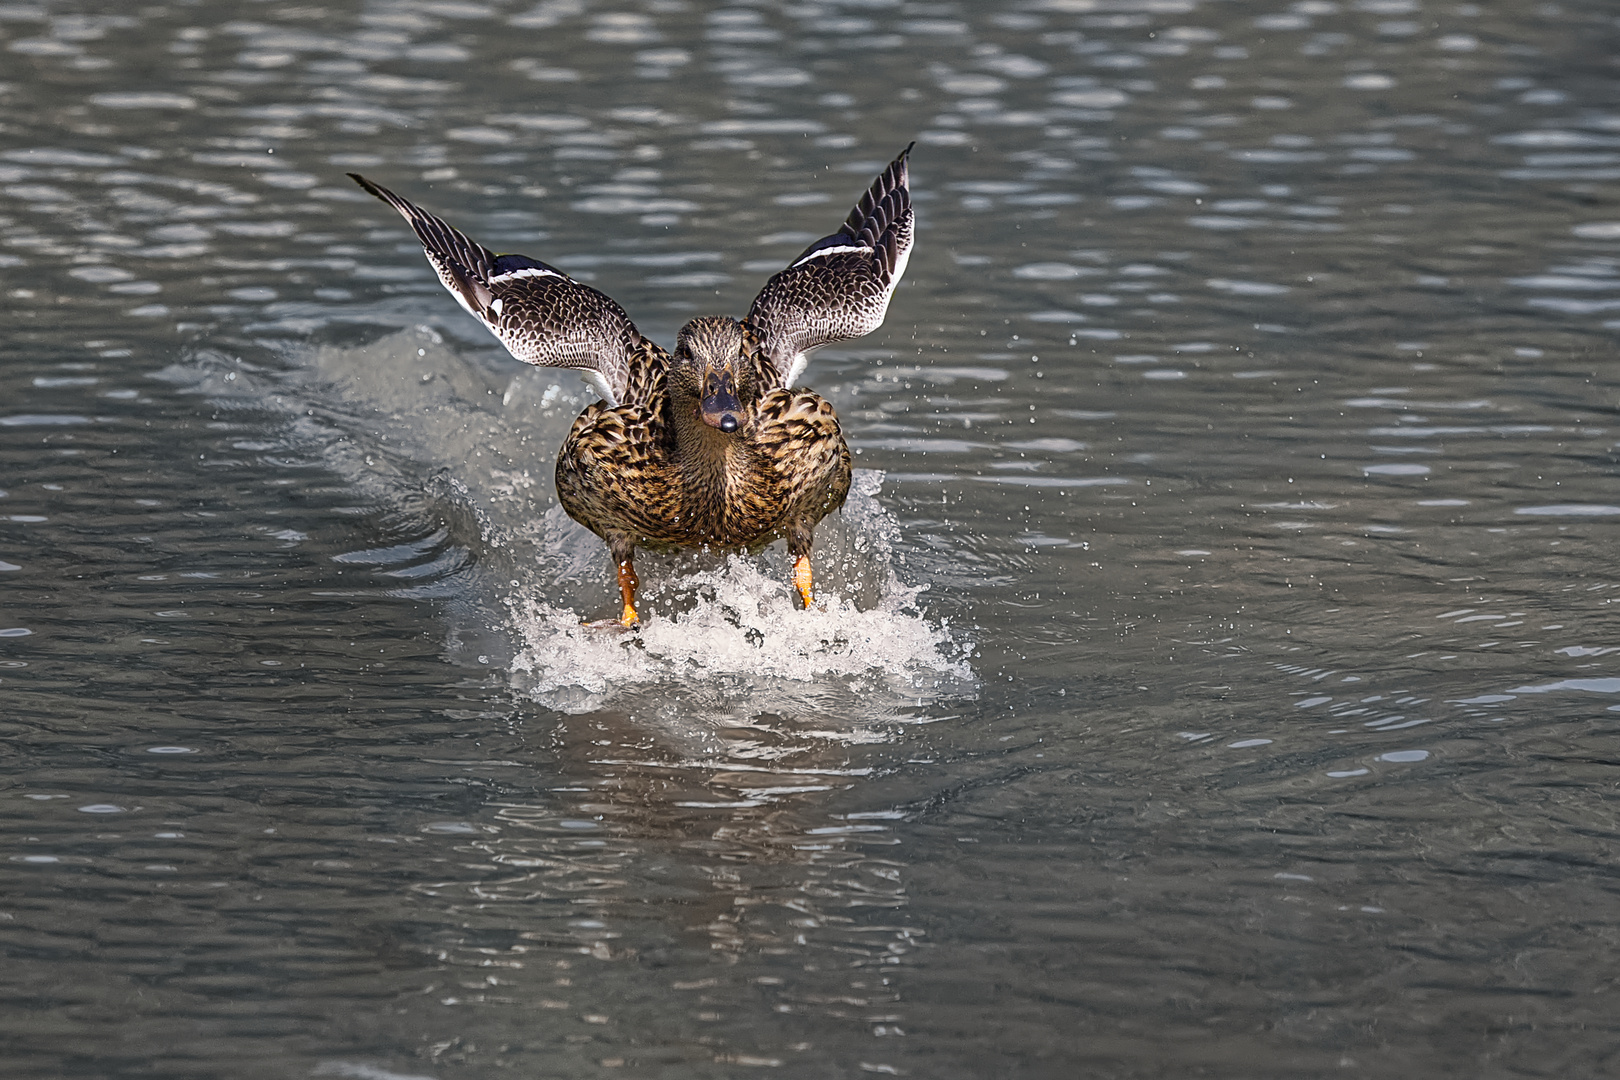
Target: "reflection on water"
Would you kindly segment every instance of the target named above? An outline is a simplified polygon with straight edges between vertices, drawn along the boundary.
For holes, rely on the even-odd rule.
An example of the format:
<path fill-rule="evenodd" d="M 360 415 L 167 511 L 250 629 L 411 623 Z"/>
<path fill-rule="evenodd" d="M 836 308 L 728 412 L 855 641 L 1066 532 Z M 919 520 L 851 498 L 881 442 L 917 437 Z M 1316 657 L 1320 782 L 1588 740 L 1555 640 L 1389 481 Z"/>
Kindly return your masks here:
<path fill-rule="evenodd" d="M 0 3 L 0 321 L 0 650 L 6 1043 L 15 1075 L 433 1076 L 1174 1074 L 1601 1075 L 1611 1050 L 1613 713 L 1614 333 L 1620 324 L 1613 12 L 1604 4 L 1493 5 L 1405 0 L 748 4 L 376 0 L 308 5 L 214 1 L 178 6 Z M 552 454 L 589 395 L 572 379 L 514 364 L 442 292 L 409 239 L 341 175 L 358 168 L 415 191 L 491 244 L 543 258 L 613 294 L 661 342 L 693 314 L 740 313 L 764 279 L 837 222 L 849 196 L 911 137 L 920 242 L 884 329 L 814 360 L 806 379 L 837 406 L 859 466 L 857 493 L 817 539 L 825 610 L 791 611 L 783 558 L 647 560 L 651 620 L 639 637 L 582 630 L 614 603 L 605 551 L 554 507 Z"/>

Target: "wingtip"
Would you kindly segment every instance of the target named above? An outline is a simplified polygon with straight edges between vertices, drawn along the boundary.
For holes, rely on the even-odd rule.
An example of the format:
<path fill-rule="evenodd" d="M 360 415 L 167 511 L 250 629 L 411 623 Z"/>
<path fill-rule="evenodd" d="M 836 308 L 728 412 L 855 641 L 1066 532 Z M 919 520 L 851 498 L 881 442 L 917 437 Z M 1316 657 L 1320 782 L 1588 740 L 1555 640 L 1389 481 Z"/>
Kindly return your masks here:
<path fill-rule="evenodd" d="M 900 186 L 907 186 L 909 177 L 909 156 L 916 144 L 916 140 L 912 140 L 899 153 L 891 164 L 890 169 L 894 171 Z"/>
<path fill-rule="evenodd" d="M 388 199 L 381 188 L 358 173 L 350 172 L 345 174 L 354 181 L 366 192 L 386 202 Z"/>

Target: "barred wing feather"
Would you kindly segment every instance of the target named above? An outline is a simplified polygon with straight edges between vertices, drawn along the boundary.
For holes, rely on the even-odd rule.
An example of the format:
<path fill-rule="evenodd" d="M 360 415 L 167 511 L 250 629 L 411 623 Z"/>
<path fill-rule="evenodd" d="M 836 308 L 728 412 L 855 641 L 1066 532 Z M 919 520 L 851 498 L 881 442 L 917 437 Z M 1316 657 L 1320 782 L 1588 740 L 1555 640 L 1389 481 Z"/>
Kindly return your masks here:
<path fill-rule="evenodd" d="M 792 386 L 806 366 L 806 353 L 824 344 L 865 336 L 882 324 L 892 293 L 904 273 L 912 246 L 914 217 L 908 187 L 909 144 L 876 180 L 855 207 L 840 230 L 813 243 L 790 266 L 772 277 L 754 300 L 748 317 L 783 385 Z"/>
<path fill-rule="evenodd" d="M 537 366 L 577 369 L 613 405 L 623 402 L 630 384 L 630 360 L 643 338 L 622 308 L 610 297 L 572 279 L 556 268 L 523 255 L 494 253 L 440 219 L 385 188 L 351 172 L 350 177 L 365 190 L 394 208 L 412 227 L 444 286 L 468 312 L 478 319 L 502 342 L 515 358 Z"/>

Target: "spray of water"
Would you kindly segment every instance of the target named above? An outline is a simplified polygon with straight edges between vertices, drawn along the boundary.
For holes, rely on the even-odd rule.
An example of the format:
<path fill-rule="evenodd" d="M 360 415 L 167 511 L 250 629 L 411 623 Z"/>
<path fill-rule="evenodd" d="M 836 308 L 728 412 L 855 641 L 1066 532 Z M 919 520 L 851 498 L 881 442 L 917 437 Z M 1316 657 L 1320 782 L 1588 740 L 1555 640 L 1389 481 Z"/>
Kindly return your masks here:
<path fill-rule="evenodd" d="M 410 575 L 402 594 L 447 599 L 447 654 L 508 669 L 514 688 L 553 708 L 576 713 L 614 704 L 655 709 L 678 699 L 742 716 L 778 701 L 801 710 L 817 701 L 844 716 L 893 717 L 915 705 L 974 693 L 966 635 L 925 615 L 926 583 L 905 583 L 895 570 L 905 551 L 897 521 L 879 502 L 882 473 L 858 470 L 846 507 L 818 526 L 815 555 L 818 600 L 810 611 L 798 609 L 781 543 L 757 557 L 638 554 L 644 626 L 634 634 L 587 628 L 581 623 L 616 613 L 617 594 L 605 545 L 564 515 L 549 492 L 553 455 L 587 396 L 566 376 L 452 348 L 433 330 L 420 326 L 359 346 L 322 345 L 300 350 L 283 373 L 244 365 L 240 359 L 207 352 L 160 374 L 221 406 L 282 415 L 282 447 L 316 455 L 369 499 L 392 509 L 401 535 L 375 537 L 365 550 L 332 553 L 335 561 L 378 563 L 384 575 Z M 419 567 L 389 568 L 378 560 L 420 550 L 434 557 Z M 476 522 L 473 539 L 447 521 Z"/>

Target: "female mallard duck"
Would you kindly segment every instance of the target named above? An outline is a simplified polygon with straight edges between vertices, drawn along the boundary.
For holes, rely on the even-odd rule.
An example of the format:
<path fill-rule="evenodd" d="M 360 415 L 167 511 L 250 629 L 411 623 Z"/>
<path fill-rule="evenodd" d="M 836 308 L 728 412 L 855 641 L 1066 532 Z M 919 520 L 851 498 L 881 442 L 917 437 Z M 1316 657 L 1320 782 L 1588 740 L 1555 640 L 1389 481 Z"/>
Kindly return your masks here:
<path fill-rule="evenodd" d="M 811 349 L 865 335 L 879 326 L 911 252 L 914 219 L 907 183 L 908 146 L 878 177 L 838 231 L 815 242 L 759 292 L 746 319 L 698 317 L 679 330 L 673 355 L 641 335 L 617 302 L 549 265 L 519 254 L 496 255 L 438 218 L 356 174 L 349 174 L 364 189 L 393 207 L 410 223 L 444 286 L 520 360 L 540 366 L 576 368 L 603 397 L 580 414 L 557 456 L 556 487 L 565 512 L 607 542 L 618 571 L 624 629 L 636 626 L 634 549 L 704 547 L 756 552 L 777 538 L 785 539 L 794 561 L 793 582 L 807 608 L 812 600 L 811 550 L 816 523 L 844 503 L 851 481 L 851 459 L 832 405 L 810 390 L 793 388 Z"/>

